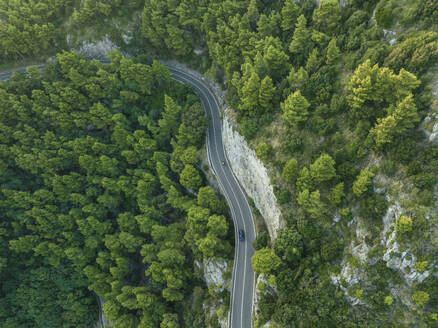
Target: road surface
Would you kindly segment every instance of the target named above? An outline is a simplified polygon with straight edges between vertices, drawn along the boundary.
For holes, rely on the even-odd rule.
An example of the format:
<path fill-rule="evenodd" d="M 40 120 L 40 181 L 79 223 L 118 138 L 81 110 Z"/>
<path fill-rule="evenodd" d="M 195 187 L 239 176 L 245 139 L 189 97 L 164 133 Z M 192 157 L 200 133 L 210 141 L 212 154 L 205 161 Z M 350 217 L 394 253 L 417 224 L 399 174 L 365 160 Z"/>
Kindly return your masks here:
<path fill-rule="evenodd" d="M 206 84 L 192 75 L 175 68 L 167 66 L 175 80 L 184 83 L 192 85 L 200 97 L 207 115 L 211 118 L 207 132 L 207 150 L 210 164 L 214 171 L 223 192 L 230 206 L 235 227 L 235 238 L 236 242 L 232 286 L 231 299 L 230 328 L 248 328 L 252 327 L 252 314 L 254 287 L 254 272 L 251 265 L 251 257 L 255 253 L 252 245 L 255 238 L 255 230 L 251 210 L 246 198 L 240 186 L 236 180 L 228 163 L 223 145 L 221 128 L 220 109 L 215 97 Z M 245 232 L 245 241 L 238 241 L 238 229 L 243 229 Z M 223 160 L 226 164 L 222 165 Z"/>
<path fill-rule="evenodd" d="M 230 207 L 235 228 L 235 252 L 230 305 L 229 328 L 252 328 L 252 317 L 254 286 L 254 272 L 251 265 L 251 257 L 255 253 L 252 245 L 256 234 L 251 209 L 241 188 L 233 174 L 228 162 L 223 145 L 220 112 L 219 106 L 214 95 L 203 81 L 188 73 L 174 67 L 167 66 L 172 74 L 172 78 L 179 82 L 191 85 L 199 95 L 207 116 L 211 118 L 209 124 L 207 131 L 207 150 L 209 162 L 216 176 L 222 190 Z M 10 72 L 0 73 L 0 79 L 4 80 L 8 79 L 12 75 L 13 71 Z M 239 241 L 238 232 L 241 228 L 245 233 L 245 241 Z M 39 65 L 38 68 L 42 69 L 45 65 Z M 16 69 L 25 72 L 25 68 Z M 225 161 L 225 165 L 221 164 Z"/>

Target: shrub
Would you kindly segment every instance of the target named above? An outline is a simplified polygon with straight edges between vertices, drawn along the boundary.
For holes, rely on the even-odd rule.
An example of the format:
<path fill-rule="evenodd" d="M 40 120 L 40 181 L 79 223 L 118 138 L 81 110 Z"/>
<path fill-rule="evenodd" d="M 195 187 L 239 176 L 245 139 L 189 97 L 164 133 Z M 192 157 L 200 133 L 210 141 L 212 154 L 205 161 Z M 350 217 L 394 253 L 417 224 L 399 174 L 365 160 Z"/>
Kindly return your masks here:
<path fill-rule="evenodd" d="M 393 297 L 390 295 L 389 295 L 385 297 L 384 300 L 385 304 L 390 305 L 394 304 L 393 303 Z"/>
<path fill-rule="evenodd" d="M 295 158 L 291 158 L 285 165 L 283 168 L 283 172 L 282 173 L 283 177 L 287 182 L 291 183 L 295 183 L 299 173 L 299 166 L 297 161 Z"/>
<path fill-rule="evenodd" d="M 388 28 L 392 26 L 393 22 L 393 17 L 392 12 L 388 9 L 381 7 L 377 9 L 375 15 L 376 21 L 379 27 Z"/>
<path fill-rule="evenodd" d="M 408 232 L 412 231 L 412 227 L 413 223 L 412 222 L 412 218 L 402 215 L 401 217 L 396 220 L 396 229 L 397 233 L 403 234 Z"/>
<path fill-rule="evenodd" d="M 360 202 L 359 215 L 364 218 L 375 219 L 380 219 L 385 213 L 387 209 L 388 204 L 386 198 L 382 195 L 378 194 L 374 194 L 371 196 L 363 198 Z"/>
<path fill-rule="evenodd" d="M 255 252 L 255 253 L 252 257 L 252 266 L 254 270 L 257 274 L 263 273 L 267 274 L 272 272 L 277 269 L 281 262 L 280 258 L 276 255 L 272 249 L 267 248 L 263 248 Z"/>
<path fill-rule="evenodd" d="M 265 142 L 260 142 L 256 147 L 256 156 L 263 161 L 265 161 L 269 159 L 272 153 L 272 147 L 268 144 Z"/>
<path fill-rule="evenodd" d="M 413 294 L 412 298 L 417 305 L 419 306 L 423 306 L 429 301 L 430 297 L 429 293 L 422 291 L 418 291 Z"/>
<path fill-rule="evenodd" d="M 287 203 L 290 202 L 291 198 L 292 195 L 290 191 L 285 189 L 281 189 L 275 188 L 274 191 L 275 195 L 277 198 L 278 203 L 282 205 Z"/>
<path fill-rule="evenodd" d="M 382 171 L 385 175 L 392 176 L 397 170 L 397 165 L 395 162 L 388 159 L 385 159 L 382 163 L 380 167 Z"/>
<path fill-rule="evenodd" d="M 302 150 L 303 146 L 303 138 L 298 132 L 294 130 L 291 130 L 286 133 L 283 136 L 281 144 L 281 152 L 286 155 L 294 155 L 294 153 Z"/>
<path fill-rule="evenodd" d="M 276 298 L 272 295 L 268 293 L 264 293 L 266 294 L 263 294 L 259 302 L 258 321 L 259 325 L 261 326 L 265 323 L 271 319 L 273 313 L 274 313 L 276 305 Z"/>
<path fill-rule="evenodd" d="M 374 173 L 368 168 L 365 168 L 365 169 L 361 171 L 353 185 L 353 192 L 356 196 L 360 196 L 368 190 L 369 190 L 372 184 L 372 178 L 374 177 Z"/>
<path fill-rule="evenodd" d="M 256 237 L 253 243 L 253 245 L 255 250 L 259 250 L 263 248 L 268 246 L 269 237 L 267 232 L 265 231 L 261 231 Z"/>
<path fill-rule="evenodd" d="M 251 140 L 257 135 L 258 129 L 257 123 L 250 119 L 244 119 L 240 125 L 240 131 L 247 141 L 249 141 Z"/>
<path fill-rule="evenodd" d="M 262 281 L 260 281 L 257 285 L 257 289 L 263 292 L 266 290 L 266 284 Z"/>
<path fill-rule="evenodd" d="M 428 265 L 428 261 L 423 261 L 419 262 L 417 261 L 414 265 L 415 268 L 418 272 L 423 273 L 426 269 Z"/>

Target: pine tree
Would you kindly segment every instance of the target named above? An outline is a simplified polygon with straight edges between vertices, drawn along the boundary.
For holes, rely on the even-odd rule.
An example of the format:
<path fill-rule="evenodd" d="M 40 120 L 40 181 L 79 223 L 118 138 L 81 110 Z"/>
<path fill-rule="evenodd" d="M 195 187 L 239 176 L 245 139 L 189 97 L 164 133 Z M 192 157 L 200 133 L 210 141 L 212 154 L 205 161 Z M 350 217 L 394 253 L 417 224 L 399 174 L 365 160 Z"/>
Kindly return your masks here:
<path fill-rule="evenodd" d="M 268 76 L 266 76 L 261 82 L 261 84 L 259 92 L 259 103 L 262 107 L 266 108 L 270 105 L 276 89 L 274 85 L 273 84 L 272 79 Z"/>
<path fill-rule="evenodd" d="M 396 136 L 401 135 L 405 131 L 412 128 L 419 119 L 416 106 L 411 93 L 395 106 L 391 106 L 386 110 L 390 115 L 387 116 L 378 120 L 375 126 L 371 131 L 374 136 L 376 144 L 379 147 L 387 143 L 391 143 Z"/>
<path fill-rule="evenodd" d="M 159 120 L 159 124 L 160 128 L 166 131 L 165 135 L 169 135 L 171 133 L 176 134 L 178 127 L 178 122 L 181 110 L 181 107 L 169 96 L 165 95 L 165 103 L 164 110 L 162 114 L 162 119 Z"/>
<path fill-rule="evenodd" d="M 336 31 L 339 27 L 341 19 L 341 11 L 338 0 L 323 0 L 318 8 L 313 12 L 313 16 L 312 18 L 315 25 L 319 30 L 326 33 L 330 33 Z"/>
<path fill-rule="evenodd" d="M 257 7 L 257 0 L 250 0 L 250 1 L 247 12 L 248 18 L 250 23 L 254 28 L 259 18 L 259 11 Z"/>
<path fill-rule="evenodd" d="M 310 165 L 310 172 L 313 179 L 318 182 L 322 182 L 327 181 L 331 179 L 336 176 L 336 171 L 334 166 L 335 162 L 330 155 L 326 154 L 322 154 L 319 158 L 315 160 L 315 162 Z"/>
<path fill-rule="evenodd" d="M 336 63 L 340 56 L 340 52 L 339 49 L 336 44 L 336 38 L 332 38 L 329 43 L 327 49 L 326 59 L 326 63 L 329 65 L 332 65 Z"/>
<path fill-rule="evenodd" d="M 314 48 L 311 53 L 306 62 L 306 70 L 311 74 L 317 71 L 320 65 L 320 57 L 319 52 L 317 48 Z"/>
<path fill-rule="evenodd" d="M 298 90 L 289 95 L 285 102 L 281 103 L 280 105 L 282 109 L 283 113 L 283 117 L 290 125 L 294 125 L 298 124 L 307 120 L 308 113 L 308 109 L 310 105 L 306 98 L 302 96 L 300 91 Z"/>
<path fill-rule="evenodd" d="M 305 55 L 307 52 L 310 37 L 310 33 L 307 27 L 307 21 L 304 15 L 298 16 L 298 18 L 295 30 L 293 36 L 292 40 L 289 47 L 289 51 L 294 54 L 298 54 Z"/>
<path fill-rule="evenodd" d="M 282 20 L 281 27 L 283 31 L 288 31 L 293 30 L 298 17 L 300 14 L 300 7 L 292 0 L 289 0 L 285 1 L 284 5 L 281 11 L 281 16 Z"/>
<path fill-rule="evenodd" d="M 298 89 L 302 91 L 304 86 L 308 80 L 309 79 L 309 75 L 307 71 L 301 66 L 298 71 L 295 71 L 292 66 L 290 73 L 287 78 L 287 80 L 289 84 L 292 89 L 293 92 L 297 89 Z"/>
<path fill-rule="evenodd" d="M 369 169 L 371 168 L 364 168 L 357 177 L 353 184 L 352 190 L 353 189 L 354 194 L 359 197 L 365 192 L 370 189 L 370 188 L 372 184 L 372 180 L 375 174 Z"/>
<path fill-rule="evenodd" d="M 294 158 L 292 158 L 284 165 L 282 175 L 285 180 L 290 183 L 295 183 L 297 178 L 299 174 L 299 166 L 297 160 Z"/>
<path fill-rule="evenodd" d="M 260 86 L 260 79 L 257 73 L 253 71 L 250 77 L 246 82 L 243 87 L 241 92 L 242 96 L 241 103 L 239 107 L 240 109 L 248 114 L 253 114 L 257 113 L 258 107 L 258 97 Z"/>
<path fill-rule="evenodd" d="M 282 49 L 271 44 L 266 48 L 264 50 L 264 54 L 263 58 L 269 71 L 272 72 L 278 71 L 285 67 L 288 63 L 289 57 Z"/>

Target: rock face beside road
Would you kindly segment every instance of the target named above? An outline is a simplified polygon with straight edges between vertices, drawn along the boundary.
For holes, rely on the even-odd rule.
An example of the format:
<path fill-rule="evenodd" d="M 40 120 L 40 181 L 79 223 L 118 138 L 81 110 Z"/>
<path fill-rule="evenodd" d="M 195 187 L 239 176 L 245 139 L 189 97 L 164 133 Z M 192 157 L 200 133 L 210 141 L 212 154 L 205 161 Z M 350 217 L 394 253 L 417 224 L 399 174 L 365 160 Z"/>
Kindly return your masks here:
<path fill-rule="evenodd" d="M 277 200 L 274 194 L 268 173 L 262 162 L 257 158 L 255 152 L 248 145 L 242 136 L 236 131 L 234 131 L 233 126 L 227 115 L 227 109 L 223 118 L 223 125 L 222 129 L 224 146 L 232 169 L 238 180 L 247 193 L 254 201 L 255 205 L 263 217 L 272 241 L 276 239 L 279 230 L 284 226 L 284 222 L 282 218 L 281 213 L 277 205 Z"/>

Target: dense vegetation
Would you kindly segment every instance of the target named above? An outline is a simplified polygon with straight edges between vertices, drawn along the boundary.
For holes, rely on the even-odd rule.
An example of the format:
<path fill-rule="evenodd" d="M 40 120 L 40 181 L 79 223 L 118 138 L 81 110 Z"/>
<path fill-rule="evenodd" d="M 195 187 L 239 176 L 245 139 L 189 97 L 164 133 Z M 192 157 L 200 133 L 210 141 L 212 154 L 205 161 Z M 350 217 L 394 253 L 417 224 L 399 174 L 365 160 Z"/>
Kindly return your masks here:
<path fill-rule="evenodd" d="M 138 10 L 142 7 L 144 2 L 140 0 L 109 1 L 87 0 L 83 1 L 67 0 L 44 0 L 40 1 L 26 0 L 8 1 L 10 0 L 0 1 L 0 20 L 1 24 L 0 35 L 0 62 L 23 58 L 38 55 L 50 55 L 66 46 L 67 35 L 79 29 L 83 34 L 88 29 L 93 29 L 97 23 L 105 26 L 108 33 L 109 20 L 114 17 L 131 16 L 133 11 Z"/>
<path fill-rule="evenodd" d="M 423 134 L 416 129 L 432 103 L 425 74 L 438 60 L 438 39 L 435 1 L 347 1 L 343 9 L 336 0 L 325 0 L 318 6 L 312 1 L 212 1 L 207 4 L 196 1 L 166 2 L 146 1 L 142 19 L 142 32 L 150 44 L 163 56 L 172 51 L 183 60 L 195 63 L 209 75 L 227 86 L 229 104 L 235 109 L 241 132 L 255 148 L 257 156 L 265 162 L 273 176 L 275 191 L 288 225 L 271 244 L 263 233 L 256 243 L 257 252 L 252 261 L 256 273 L 268 276 L 267 284 L 277 287 L 277 294 L 261 283 L 263 294 L 257 318 L 260 325 L 272 319 L 282 327 L 355 327 L 432 326 L 437 325 L 438 283 L 432 272 L 438 254 L 436 229 L 438 220 L 433 208 L 438 169 L 438 146 L 423 142 Z M 382 218 L 390 205 L 402 203 L 403 215 L 397 217 L 394 227 L 398 244 L 417 260 L 410 273 L 429 270 L 427 278 L 407 284 L 402 273 L 387 266 L 383 256 L 387 249 L 380 241 L 390 239 L 392 230 L 383 235 Z M 401 32 L 397 43 L 385 41 L 383 28 L 393 27 Z M 364 242 L 369 251 L 360 259 L 358 251 Z M 194 58 L 193 49 L 203 47 L 208 51 Z M 355 230 L 365 234 L 364 241 L 358 240 Z M 189 20 L 185 8 L 192 8 Z M 388 252 L 390 258 L 402 255 Z"/>
<path fill-rule="evenodd" d="M 437 194 L 438 146 L 427 142 L 421 129 L 425 117 L 434 118 L 429 81 L 438 60 L 438 2 L 434 0 L 347 0 L 341 8 L 337 0 L 268 1 L 264 0 L 96 1 L 6 1 L 0 6 L 2 59 L 12 59 L 65 47 L 65 28 L 91 28 L 96 21 L 110 28 L 111 18 L 129 17 L 144 6 L 139 25 L 134 27 L 133 52 L 151 51 L 161 57 L 175 57 L 204 72 L 227 89 L 228 103 L 235 111 L 240 130 L 270 171 L 277 198 L 287 225 L 272 242 L 263 231 L 255 242 L 254 270 L 268 279 L 257 286 L 262 293 L 256 320 L 258 327 L 270 320 L 281 327 L 438 327 L 438 286 L 437 278 L 438 238 Z M 64 54 L 44 74 L 32 69 L 28 78 L 17 76 L 2 88 L 2 204 L 5 220 L 2 227 L 2 296 L 0 318 L 11 327 L 28 326 L 58 327 L 61 319 L 68 326 L 85 326 L 95 319 L 83 310 L 97 303 L 86 287 L 106 299 L 105 311 L 117 327 L 190 327 L 202 325 L 201 290 L 193 277 L 192 259 L 230 255 L 229 234 L 224 207 L 211 189 L 202 186 L 204 180 L 196 165 L 205 126 L 200 105 L 187 88 L 171 84 L 168 74 L 159 64 L 141 65 L 113 54 L 110 66 L 82 60 L 71 54 Z M 397 260 L 413 264 L 402 270 L 388 264 Z M 192 290 L 196 309 L 184 307 Z M 392 223 L 382 221 L 389 208 L 395 215 Z M 172 243 L 163 242 L 163 236 L 171 237 Z M 56 303 L 57 314 L 48 313 Z"/>
<path fill-rule="evenodd" d="M 149 65 L 138 63 L 115 52 L 109 56 L 111 64 L 89 61 L 73 53 L 60 54 L 56 63 L 46 67 L 44 73 L 35 68 L 28 68 L 29 75 L 17 74 L 7 83 L 0 85 L 1 163 L 1 190 L 0 207 L 4 217 L 1 223 L 0 294 L 0 321 L 2 327 L 92 327 L 97 319 L 97 295 L 105 301 L 103 307 L 108 319 L 118 327 L 174 327 L 180 322 L 188 327 L 204 325 L 203 316 L 182 312 L 183 300 L 192 293 L 196 285 L 202 305 L 203 285 L 194 274 L 193 261 L 209 257 L 227 257 L 231 254 L 230 237 L 226 207 L 210 187 L 205 187 L 203 175 L 197 166 L 200 147 L 204 144 L 206 120 L 199 100 L 188 87 L 172 82 L 170 74 L 165 67 L 155 62 Z"/>

